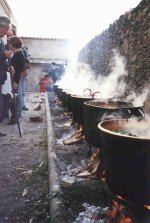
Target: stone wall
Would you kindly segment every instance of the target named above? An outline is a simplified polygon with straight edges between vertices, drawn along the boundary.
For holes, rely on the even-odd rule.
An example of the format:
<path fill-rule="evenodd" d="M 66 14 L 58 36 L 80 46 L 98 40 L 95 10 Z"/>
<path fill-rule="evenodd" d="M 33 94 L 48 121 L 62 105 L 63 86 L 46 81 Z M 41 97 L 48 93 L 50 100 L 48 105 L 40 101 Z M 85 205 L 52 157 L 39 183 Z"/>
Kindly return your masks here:
<path fill-rule="evenodd" d="M 80 52 L 79 57 L 79 61 L 89 64 L 96 75 L 108 75 L 111 69 L 110 62 L 113 55 L 113 49 L 117 49 L 126 59 L 127 64 L 126 67 L 128 74 L 126 81 L 128 87 L 127 91 L 132 90 L 137 93 L 141 93 L 144 88 L 150 87 L 150 0 L 142 0 L 138 6 L 130 11 L 119 17 L 119 19 L 109 26 L 109 28 L 99 35 L 98 35 L 87 44 Z"/>

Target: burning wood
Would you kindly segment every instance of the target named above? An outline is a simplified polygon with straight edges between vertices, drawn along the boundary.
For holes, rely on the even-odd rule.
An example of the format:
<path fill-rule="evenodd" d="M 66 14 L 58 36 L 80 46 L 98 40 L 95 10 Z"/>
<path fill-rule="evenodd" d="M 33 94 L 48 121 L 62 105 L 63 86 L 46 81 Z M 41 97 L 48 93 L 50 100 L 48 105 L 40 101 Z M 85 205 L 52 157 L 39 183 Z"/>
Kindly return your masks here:
<path fill-rule="evenodd" d="M 105 182 L 106 180 L 104 165 L 103 159 L 101 153 L 100 149 L 96 149 L 98 150 L 90 157 L 90 161 L 89 163 L 80 174 L 76 175 L 79 177 L 87 177 L 93 175 L 102 181 Z"/>
<path fill-rule="evenodd" d="M 113 201 L 113 205 L 111 209 L 109 209 L 109 211 L 107 213 L 107 223 L 133 223 L 133 222 L 130 217 L 126 216 L 124 208 L 124 206 L 115 201 Z"/>
<path fill-rule="evenodd" d="M 100 163 L 99 155 L 100 151 L 98 148 L 97 152 L 92 155 L 90 159 L 90 163 L 88 165 L 86 169 L 91 173 L 91 174 L 96 175 L 98 168 L 98 167 Z"/>
<path fill-rule="evenodd" d="M 87 166 L 84 171 L 83 171 L 79 174 L 76 176 L 81 177 L 87 177 L 92 175 L 97 176 L 97 171 L 99 167 L 100 162 L 99 155 L 99 151 L 100 153 L 99 148 L 96 153 L 95 153 L 91 156 L 89 164 Z"/>
<path fill-rule="evenodd" d="M 99 149 L 97 149 L 97 152 L 92 155 L 90 159 L 90 163 L 88 165 L 86 170 L 88 170 L 91 174 L 96 176 L 96 177 L 102 181 L 106 181 L 105 172 L 104 166 L 104 162 L 102 156 L 101 150 Z"/>
<path fill-rule="evenodd" d="M 85 171 L 82 172 L 78 174 L 77 173 L 77 177 L 86 177 L 91 176 L 91 173 L 90 172 L 85 170 Z"/>
<path fill-rule="evenodd" d="M 62 142 L 66 145 L 71 145 L 75 143 L 79 142 L 83 139 L 82 130 L 83 129 L 80 129 L 78 130 L 71 136 L 67 139 Z"/>

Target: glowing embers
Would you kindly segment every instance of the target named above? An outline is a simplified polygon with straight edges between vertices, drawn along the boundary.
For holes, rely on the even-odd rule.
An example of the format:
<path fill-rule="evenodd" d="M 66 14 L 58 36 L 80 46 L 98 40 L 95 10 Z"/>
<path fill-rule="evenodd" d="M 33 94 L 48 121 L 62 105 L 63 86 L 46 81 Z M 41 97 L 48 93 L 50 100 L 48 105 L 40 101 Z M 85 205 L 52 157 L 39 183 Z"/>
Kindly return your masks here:
<path fill-rule="evenodd" d="M 105 222 L 112 223 L 133 223 L 132 219 L 130 218 L 132 217 L 127 216 L 130 214 L 126 213 L 126 211 L 125 206 L 122 205 L 115 201 L 113 201 L 113 204 L 111 208 L 109 208 L 109 209 L 106 216 L 107 221 Z"/>
<path fill-rule="evenodd" d="M 150 206 L 146 205 L 144 205 L 144 208 L 150 210 Z"/>

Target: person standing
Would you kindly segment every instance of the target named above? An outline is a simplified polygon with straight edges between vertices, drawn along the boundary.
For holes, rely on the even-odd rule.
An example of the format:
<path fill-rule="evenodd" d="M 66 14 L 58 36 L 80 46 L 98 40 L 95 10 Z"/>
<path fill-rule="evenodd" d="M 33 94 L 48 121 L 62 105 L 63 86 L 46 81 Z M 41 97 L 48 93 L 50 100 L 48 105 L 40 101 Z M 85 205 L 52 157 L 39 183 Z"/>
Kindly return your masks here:
<path fill-rule="evenodd" d="M 12 125 L 16 123 L 16 115 L 19 117 L 17 118 L 21 118 L 22 108 L 22 79 L 22 73 L 24 69 L 24 56 L 22 50 L 22 42 L 21 38 L 20 38 L 16 36 L 13 36 L 9 38 L 8 45 L 9 49 L 13 51 L 13 56 L 11 59 L 11 63 L 15 71 L 13 77 L 13 86 L 12 86 L 14 91 L 18 94 L 18 103 L 17 110 L 16 112 L 15 104 L 13 103 L 10 104 L 10 109 L 12 114 L 10 122 L 9 121 L 8 125 Z M 17 111 L 17 115 L 16 113 Z"/>
<path fill-rule="evenodd" d="M 27 69 L 29 69 L 29 56 L 30 56 L 28 52 L 28 48 L 27 47 L 23 45 L 22 47 L 22 51 L 24 56 L 25 61 L 27 60 L 28 62 L 26 66 L 26 62 L 25 62 L 25 66 L 23 72 L 22 71 L 22 76 L 20 85 L 21 85 L 23 86 L 18 89 L 22 89 L 22 110 L 23 110 L 27 111 L 28 109 L 25 104 L 25 85 L 26 79 L 28 75 Z M 9 29 L 6 34 L 7 35 L 7 39 L 8 39 L 13 36 L 17 36 L 16 35 L 14 31 L 15 30 Z M 8 43 L 6 46 L 8 50 Z"/>
<path fill-rule="evenodd" d="M 30 67 L 30 63 L 29 56 L 30 56 L 28 52 L 28 48 L 26 46 L 22 46 L 22 50 L 25 60 L 25 64 L 24 69 L 22 73 L 22 84 L 21 82 L 22 86 L 22 110 L 26 111 L 30 110 L 26 107 L 25 102 L 25 95 L 26 83 L 26 79 L 28 75 L 28 71 L 27 71 Z"/>
<path fill-rule="evenodd" d="M 40 89 L 40 93 L 51 92 L 52 92 L 53 81 L 52 78 L 50 78 L 48 74 L 43 73 L 43 74 L 40 79 L 39 83 Z"/>
<path fill-rule="evenodd" d="M 4 36 L 7 32 L 9 28 L 10 23 L 10 19 L 8 17 L 4 16 L 0 16 L 0 122 L 2 119 L 4 107 L 3 109 L 3 101 L 2 90 L 2 86 L 5 82 L 5 81 L 7 78 L 6 69 L 7 71 L 6 62 L 7 57 L 10 57 L 12 53 L 8 51 L 9 52 L 5 53 L 5 45 L 2 38 L 4 37 Z M 6 134 L 1 132 L 0 133 L 0 137 L 2 136 L 6 136 Z"/>
<path fill-rule="evenodd" d="M 53 83 L 56 83 L 57 80 L 59 80 L 62 74 L 62 70 L 57 66 L 55 62 L 52 62 L 50 65 L 50 71 L 48 72 L 49 78 L 50 76 L 53 80 Z"/>
<path fill-rule="evenodd" d="M 12 92 L 11 80 L 10 73 L 11 72 L 6 72 L 7 74 L 7 79 L 3 85 L 2 88 L 3 99 L 3 103 L 4 107 L 2 121 L 4 118 L 8 118 L 9 116 L 9 104 L 10 96 Z M 5 44 L 5 53 L 6 55 L 8 51 L 9 53 L 8 42 L 8 38 L 15 35 L 15 32 L 11 29 L 9 29 L 6 34 L 7 40 L 7 44 Z"/>

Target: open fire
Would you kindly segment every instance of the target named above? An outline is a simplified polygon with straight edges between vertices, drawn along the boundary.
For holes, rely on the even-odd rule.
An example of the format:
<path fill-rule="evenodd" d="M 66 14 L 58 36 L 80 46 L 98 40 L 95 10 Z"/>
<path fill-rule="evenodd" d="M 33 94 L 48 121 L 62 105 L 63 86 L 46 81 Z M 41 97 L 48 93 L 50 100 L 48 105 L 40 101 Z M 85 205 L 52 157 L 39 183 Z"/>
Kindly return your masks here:
<path fill-rule="evenodd" d="M 96 219 L 92 219 L 94 223 L 103 223 L 101 222 L 108 223 L 149 223 L 149 220 L 147 220 L 149 216 L 148 216 L 145 221 L 145 217 L 143 217 L 143 209 L 145 210 L 149 210 L 150 208 L 148 205 L 143 205 L 143 208 L 142 206 L 128 201 L 121 195 L 120 197 L 117 193 L 113 194 L 112 190 L 111 193 L 107 185 L 107 180 L 106 175 L 107 175 L 106 171 L 104 167 L 104 162 L 103 157 L 102 159 L 103 154 L 102 152 L 103 148 L 99 149 L 97 149 L 96 153 L 92 154 L 90 158 L 90 162 L 85 166 L 84 167 L 84 171 L 86 171 L 91 174 L 87 174 L 87 178 L 91 175 L 95 176 L 101 181 L 104 186 L 103 185 L 103 190 L 108 194 L 109 194 L 112 199 L 112 204 L 104 211 L 102 216 L 97 215 Z M 82 141 L 83 139 L 82 128 L 76 130 L 73 134 L 76 138 L 82 136 Z M 83 177 L 81 176 L 83 175 L 78 173 L 76 176 L 79 175 L 79 177 Z M 141 213 L 140 217 L 137 212 L 137 210 Z M 85 222 L 83 221 L 75 221 L 78 222 Z M 100 207 L 101 211 L 103 210 Z M 119 167 L 118 165 L 118 169 L 119 171 Z M 139 207 L 141 207 L 141 211 L 140 209 Z M 86 215 L 85 213 L 86 217 L 88 214 Z M 85 174 L 84 177 L 86 176 Z M 132 206 L 133 203 L 133 208 Z"/>
<path fill-rule="evenodd" d="M 135 223 L 134 214 L 134 210 L 128 212 L 128 204 L 130 208 L 133 205 L 134 208 L 141 207 L 142 211 L 145 210 L 149 211 L 150 209 L 148 198 L 146 198 L 146 192 L 144 195 L 140 194 L 144 187 L 141 182 L 135 175 L 143 176 L 143 169 L 140 170 L 140 164 L 141 166 L 149 160 L 149 156 L 145 155 L 145 149 L 149 150 L 148 149 L 149 143 L 145 144 L 147 148 L 140 148 L 138 144 L 136 148 L 134 139 L 131 148 L 127 148 L 130 140 L 125 143 L 125 144 L 121 142 L 124 147 L 119 146 L 115 149 L 115 141 L 113 150 L 115 151 L 115 155 L 108 151 L 103 152 L 104 148 L 103 147 L 98 147 L 97 152 L 90 157 L 90 162 L 84 170 L 87 171 L 87 176 L 89 176 L 88 173 L 97 177 L 100 181 L 104 183 L 106 191 L 111 196 L 114 201 L 112 207 L 108 209 L 106 216 L 106 223 L 114 223 L 112 222 L 121 223 Z M 140 122 L 135 119 L 131 121 L 133 122 L 129 122 L 127 128 L 129 132 L 129 137 L 134 138 L 139 136 L 146 139 L 149 137 L 149 127 L 146 127 L 146 132 L 143 133 L 143 126 Z M 81 112 L 78 114 L 80 119 L 78 124 L 79 128 L 70 136 L 63 141 L 64 145 L 71 145 L 85 140 L 84 137 L 84 132 L 83 125 L 81 117 L 82 113 Z M 125 115 L 132 116 L 135 114 L 131 114 L 135 108 L 131 106 L 130 108 L 126 107 L 121 108 L 121 113 L 124 108 Z M 103 85 L 102 90 L 102 97 L 106 98 L 109 94 L 105 97 L 104 96 L 104 92 L 107 93 L 109 84 L 108 83 L 108 77 L 107 80 L 104 80 L 107 91 Z M 146 191 L 148 187 L 146 184 L 148 182 L 146 174 L 149 172 L 146 172 L 145 177 L 143 184 L 146 185 Z M 127 75 L 123 68 L 120 73 L 122 77 Z M 124 134 L 122 128 L 120 133 L 119 131 L 118 133 L 116 129 L 116 134 L 120 135 Z M 106 145 L 110 140 L 110 145 L 112 143 L 108 136 L 107 139 L 102 141 L 107 141 Z M 74 78 L 74 86 L 78 87 L 78 80 L 76 83 Z M 139 194 L 135 190 L 139 187 L 141 186 Z M 85 89 L 85 82 L 84 85 L 80 91 L 81 93 Z M 114 175 L 121 170 L 122 171 L 120 175 Z M 141 120 L 144 116 L 143 111 L 141 114 L 142 115 Z M 89 78 L 90 81 L 93 82 L 93 78 Z M 117 155 L 117 161 L 113 158 Z M 143 223 L 137 219 L 137 223 Z M 113 73 L 109 76 L 114 78 Z M 105 166 L 107 161 L 111 162 Z M 120 77 L 118 73 L 118 80 L 120 80 Z M 108 156 L 104 158 L 105 154 L 109 155 Z M 114 96 L 111 90 L 111 96 Z M 136 125 L 136 132 L 134 128 L 135 125 Z M 81 173 L 80 176 L 84 175 L 84 173 Z M 143 204 L 144 199 L 147 201 Z M 78 109 L 81 108 L 80 103 Z M 124 151 L 122 155 L 120 151 Z M 121 169 L 124 164 L 123 171 Z M 143 196 L 143 200 L 139 197 Z M 119 82 L 116 82 L 117 87 Z M 134 181 L 135 178 L 135 184 L 133 187 Z M 136 196 L 139 198 L 136 201 Z M 90 88 L 88 84 L 86 87 Z M 72 91 L 75 93 L 75 89 Z M 83 75 L 78 75 L 81 77 Z M 79 81 L 82 83 L 84 81 Z M 123 136 L 127 138 L 128 136 Z M 111 150 L 113 146 L 111 145 Z M 132 153 L 135 151 L 135 154 Z M 139 110 L 139 108 L 135 110 Z M 144 125 L 148 126 L 147 124 Z"/>

